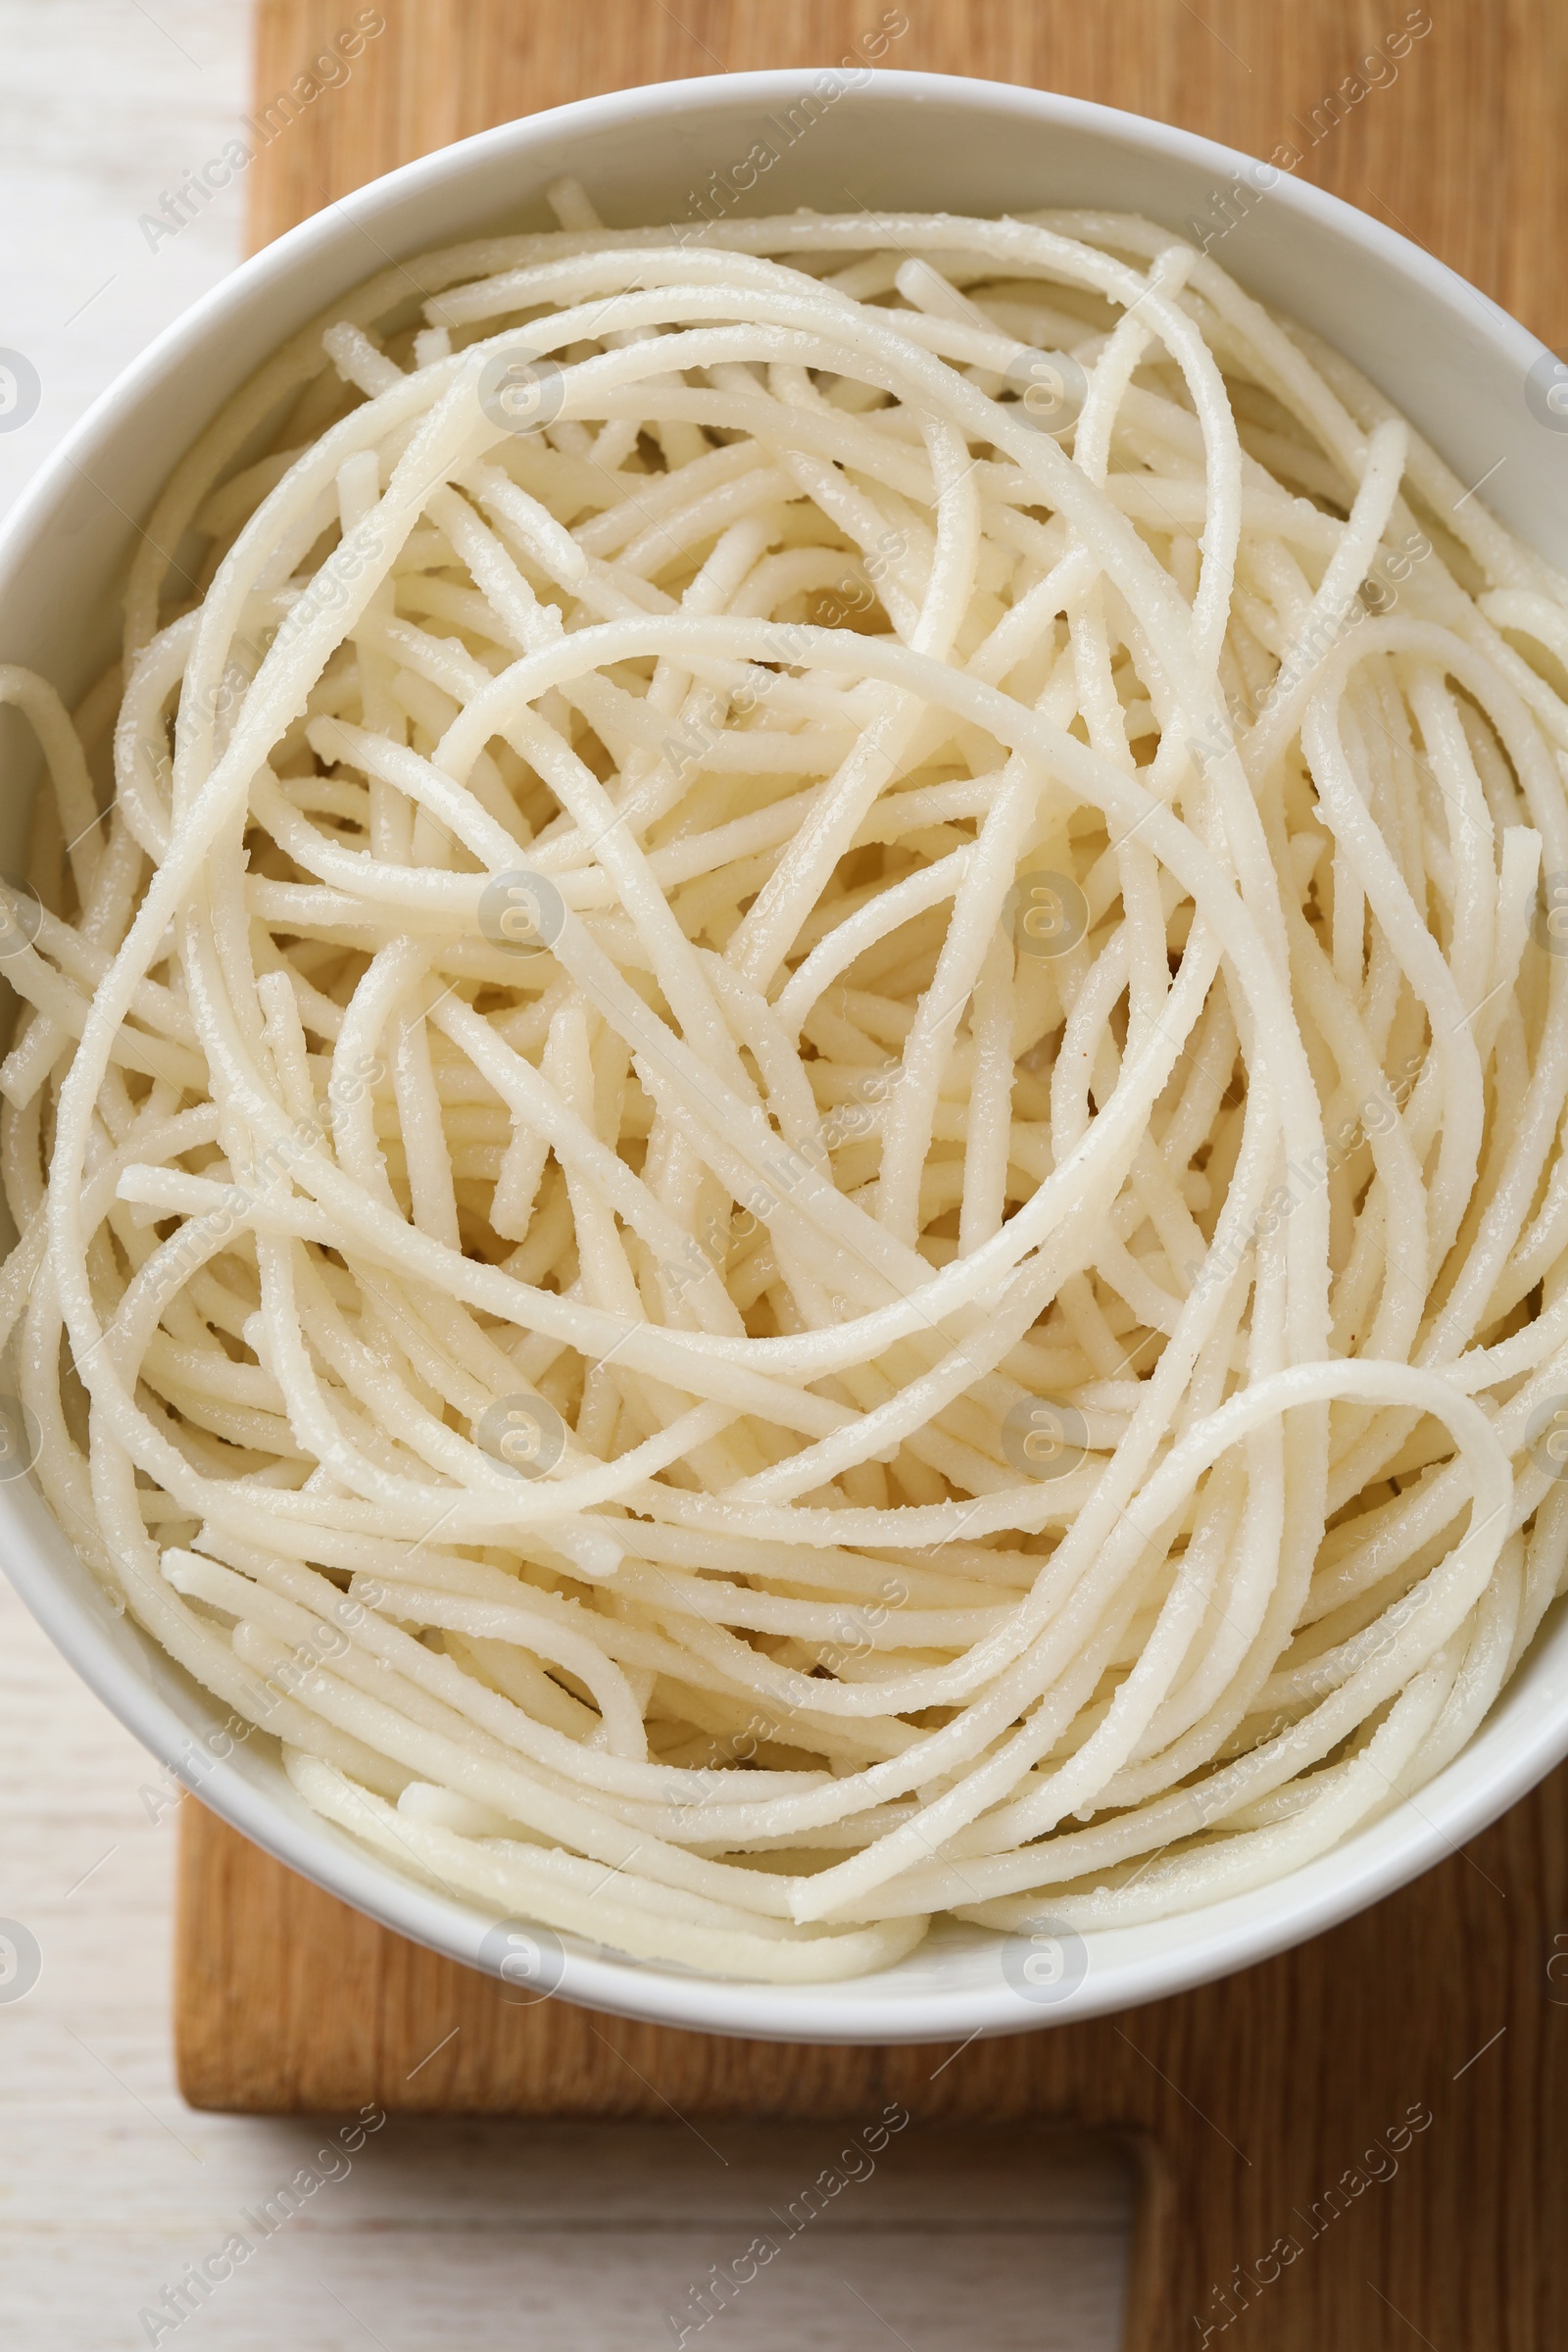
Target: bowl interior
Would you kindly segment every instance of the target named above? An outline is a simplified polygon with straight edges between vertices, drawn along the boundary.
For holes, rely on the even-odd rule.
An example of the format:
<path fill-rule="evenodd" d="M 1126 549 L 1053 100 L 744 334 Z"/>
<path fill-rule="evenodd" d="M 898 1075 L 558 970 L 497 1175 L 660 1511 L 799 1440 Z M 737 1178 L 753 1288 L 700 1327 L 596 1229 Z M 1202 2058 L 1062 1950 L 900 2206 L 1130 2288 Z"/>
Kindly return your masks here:
<path fill-rule="evenodd" d="M 1389 394 L 1512 529 L 1568 567 L 1568 474 L 1559 442 L 1526 400 L 1526 376 L 1542 346 L 1494 305 L 1418 249 L 1330 197 L 1187 133 L 1073 100 L 945 76 L 831 71 L 728 76 L 622 93 L 508 125 L 409 167 L 321 214 L 244 267 L 149 349 L 47 464 L 0 535 L 0 659 L 41 668 L 70 700 L 113 656 L 119 585 L 142 518 L 173 465 L 220 407 L 281 341 L 331 301 L 388 264 L 490 228 L 548 225 L 542 189 L 566 171 L 582 178 L 613 225 L 793 210 L 901 209 L 994 214 L 1063 204 L 1138 212 L 1192 234 L 1229 199 L 1217 259 L 1246 286 L 1333 341 Z M 607 2010 L 712 2031 L 818 2040 L 934 2039 L 1025 2029 L 1167 1994 L 1285 1947 L 1397 1886 L 1505 1808 L 1568 1749 L 1568 1617 L 1559 1603 L 1478 1739 L 1434 1784 L 1320 1860 L 1266 1888 L 1175 1920 L 1089 1936 L 1087 1974 L 1062 2001 L 1023 2001 L 1004 1978 L 1000 1938 L 949 1924 L 895 1970 L 847 1984 L 795 1990 L 741 1984 L 569 1949 L 561 1994 Z M 281 1859 L 391 1927 L 463 1960 L 473 1960 L 489 1917 L 406 1881 L 304 1808 L 273 1758 L 222 1735 L 223 1711 L 112 1608 L 31 1486 L 0 1485 L 0 1559 L 50 1635 L 115 1712 L 218 1811 Z M 14 712 L 0 712 L 0 871 L 20 860 L 30 795 L 31 748 Z"/>

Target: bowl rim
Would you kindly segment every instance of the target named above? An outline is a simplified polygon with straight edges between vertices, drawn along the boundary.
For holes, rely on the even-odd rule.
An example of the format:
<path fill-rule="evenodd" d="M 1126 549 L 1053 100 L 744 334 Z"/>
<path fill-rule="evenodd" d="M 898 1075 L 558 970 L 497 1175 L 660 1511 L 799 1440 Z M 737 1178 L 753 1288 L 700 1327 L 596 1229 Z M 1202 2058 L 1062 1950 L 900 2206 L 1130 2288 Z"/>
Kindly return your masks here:
<path fill-rule="evenodd" d="M 1407 1883 L 1503 1812 L 1568 1752 L 1568 1661 L 1549 1706 L 1520 1733 L 1502 1722 L 1523 1666 L 1460 1754 L 1425 1788 L 1315 1861 L 1272 1883 L 1280 1900 L 1259 1914 L 1251 1897 L 1235 1897 L 1160 1924 L 1181 1932 L 1170 1947 L 1096 1965 L 1069 2000 L 1026 2009 L 1006 1985 L 901 1991 L 894 1975 L 791 1988 L 704 1976 L 567 1947 L 557 1997 L 613 2015 L 722 2034 L 863 2044 L 963 2040 L 1076 2021 L 1187 1990 L 1309 1938 Z M 111 429 L 228 324 L 269 300 L 368 220 L 569 130 L 598 133 L 684 109 L 710 113 L 796 99 L 832 65 L 687 77 L 600 94 L 506 122 L 398 167 L 283 233 L 189 307 L 118 375 L 50 453 L 0 524 L 0 599 L 5 596 L 72 475 L 92 476 L 92 457 Z M 318 1886 L 403 1936 L 472 1967 L 493 1915 L 431 1891 L 301 1807 L 297 1813 L 232 1764 L 201 1755 L 189 1720 L 125 1655 L 105 1610 L 96 1614 L 50 1561 L 24 1508 L 14 1519 L 2 1565 L 33 1617 L 98 1696 L 163 1764 L 243 1836 Z M 856 108 L 961 105 L 1093 134 L 1155 159 L 1206 165 L 1219 182 L 1258 160 L 1195 132 L 1092 101 L 978 78 L 878 67 L 849 98 Z M 1470 325 L 1481 302 L 1490 338 L 1524 374 L 1545 346 L 1444 262 L 1336 196 L 1281 171 L 1270 195 L 1311 230 L 1351 237 Z M 343 279 L 344 292 L 386 264 L 387 247 L 368 268 Z"/>

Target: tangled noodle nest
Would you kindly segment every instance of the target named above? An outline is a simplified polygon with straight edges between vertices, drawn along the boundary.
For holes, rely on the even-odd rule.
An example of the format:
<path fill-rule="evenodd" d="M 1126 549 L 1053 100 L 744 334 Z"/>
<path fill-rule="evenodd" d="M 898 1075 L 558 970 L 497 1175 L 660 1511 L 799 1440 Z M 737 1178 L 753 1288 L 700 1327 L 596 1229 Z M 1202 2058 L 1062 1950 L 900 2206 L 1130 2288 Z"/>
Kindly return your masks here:
<path fill-rule="evenodd" d="M 1559 1587 L 1567 1536 L 1558 1422 L 1568 1345 L 1568 1008 L 1557 902 L 1568 867 L 1568 586 L 1497 523 L 1352 368 L 1167 231 L 1131 217 L 792 217 L 688 230 L 608 231 L 567 182 L 554 231 L 467 245 L 389 271 L 292 341 L 223 412 L 168 486 L 132 572 L 125 658 L 71 718 L 42 679 L 0 672 L 40 732 L 51 775 L 2 947 L 25 1008 L 0 1078 L 4 1180 L 21 1238 L 0 1278 L 13 1446 L 96 1571 L 153 1638 L 282 1756 L 305 1800 L 406 1870 L 491 1910 L 707 1972 L 804 1983 L 893 1964 L 942 1912 L 1010 1931 L 1049 1910 L 1075 1930 L 1145 1921 L 1259 1885 L 1320 1853 L 1443 1767 L 1481 1720 Z"/>

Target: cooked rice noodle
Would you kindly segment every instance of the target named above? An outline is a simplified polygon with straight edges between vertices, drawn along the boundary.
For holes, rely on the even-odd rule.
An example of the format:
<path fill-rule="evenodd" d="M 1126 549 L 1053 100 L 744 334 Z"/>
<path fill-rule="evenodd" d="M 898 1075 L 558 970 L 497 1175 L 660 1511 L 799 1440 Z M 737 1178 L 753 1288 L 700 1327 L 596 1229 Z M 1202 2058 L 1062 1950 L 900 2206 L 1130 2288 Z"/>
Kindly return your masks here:
<path fill-rule="evenodd" d="M 44 680 L 0 670 L 48 764 L 4 961 L 24 1007 L 0 1079 L 0 1161 L 20 1242 L 0 1276 L 0 1324 L 43 1493 L 118 1603 L 284 1762 L 307 1802 L 418 1880 L 651 1962 L 796 1984 L 889 1967 L 944 1913 L 1010 1931 L 1045 1912 L 1081 1930 L 1152 1921 L 1278 1879 L 1419 1788 L 1479 1725 L 1561 1585 L 1568 1517 L 1544 1430 L 1568 1382 L 1568 963 L 1549 920 L 1568 862 L 1568 591 L 1347 363 L 1163 228 L 1130 217 L 818 217 L 612 232 L 566 185 L 555 232 L 484 240 L 391 270 L 296 337 L 217 418 L 168 486 L 134 560 L 123 659 L 71 718 Z"/>

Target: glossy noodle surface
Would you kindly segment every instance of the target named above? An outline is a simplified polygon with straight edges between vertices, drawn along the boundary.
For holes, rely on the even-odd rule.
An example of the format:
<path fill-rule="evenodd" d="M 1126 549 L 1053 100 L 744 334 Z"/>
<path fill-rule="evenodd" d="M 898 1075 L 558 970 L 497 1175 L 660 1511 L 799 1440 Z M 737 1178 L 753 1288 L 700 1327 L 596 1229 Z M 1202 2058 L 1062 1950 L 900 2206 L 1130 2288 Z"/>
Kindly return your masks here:
<path fill-rule="evenodd" d="M 1000 1929 L 1142 1923 L 1275 1880 L 1421 1787 L 1476 1730 L 1563 1579 L 1568 1457 L 1568 592 L 1351 368 L 1167 230 L 1129 217 L 818 217 L 618 232 L 567 182 L 552 192 L 560 226 L 400 264 L 294 339 L 205 433 L 149 519 L 127 594 L 124 660 L 69 714 L 42 679 L 0 669 L 46 754 L 27 874 L 8 886 L 0 957 L 24 1006 L 0 1078 L 0 1163 L 20 1241 L 0 1275 L 10 1442 L 111 1593 L 285 1766 L 306 1801 L 405 1871 L 501 1915 L 710 1974 L 806 1984 L 892 1965 L 946 1912 Z"/>

